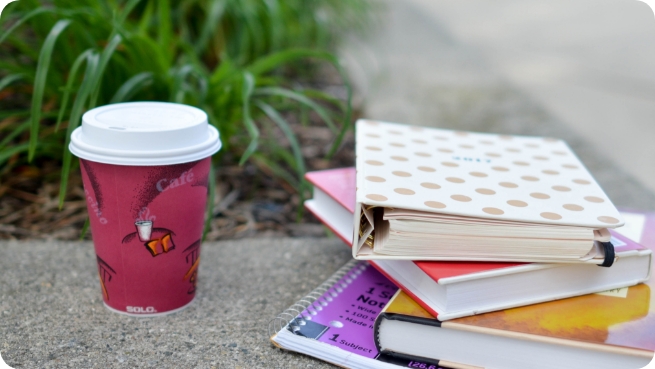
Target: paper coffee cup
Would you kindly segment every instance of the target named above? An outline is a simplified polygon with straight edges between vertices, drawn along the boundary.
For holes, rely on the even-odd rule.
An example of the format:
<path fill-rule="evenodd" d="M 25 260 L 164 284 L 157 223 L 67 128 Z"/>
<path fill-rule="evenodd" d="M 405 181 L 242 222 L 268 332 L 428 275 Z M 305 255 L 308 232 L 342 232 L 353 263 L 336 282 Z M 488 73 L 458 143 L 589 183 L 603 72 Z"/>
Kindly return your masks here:
<path fill-rule="evenodd" d="M 221 148 L 218 131 L 208 124 L 206 113 L 196 108 L 179 104 L 151 102 L 140 102 L 109 105 L 90 110 L 83 117 L 82 126 L 76 129 L 71 136 L 70 151 L 79 157 L 86 196 L 102 294 L 105 305 L 111 310 L 125 314 L 144 316 L 164 314 L 176 311 L 188 305 L 195 295 L 211 162 L 210 157 Z"/>

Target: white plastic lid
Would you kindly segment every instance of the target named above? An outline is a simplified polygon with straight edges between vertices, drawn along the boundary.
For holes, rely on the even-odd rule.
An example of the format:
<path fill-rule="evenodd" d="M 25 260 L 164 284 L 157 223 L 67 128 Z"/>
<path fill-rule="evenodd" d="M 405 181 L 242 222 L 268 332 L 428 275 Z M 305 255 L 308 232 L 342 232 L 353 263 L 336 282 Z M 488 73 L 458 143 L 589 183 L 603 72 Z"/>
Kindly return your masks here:
<path fill-rule="evenodd" d="M 156 102 L 136 102 L 107 105 L 93 109 L 83 115 L 82 126 L 75 129 L 72 134 L 69 150 L 78 157 L 101 163 L 136 166 L 166 165 L 190 162 L 206 158 L 219 151 L 221 144 L 219 134 L 216 128 L 208 124 L 206 113 L 194 107 L 180 104 Z"/>

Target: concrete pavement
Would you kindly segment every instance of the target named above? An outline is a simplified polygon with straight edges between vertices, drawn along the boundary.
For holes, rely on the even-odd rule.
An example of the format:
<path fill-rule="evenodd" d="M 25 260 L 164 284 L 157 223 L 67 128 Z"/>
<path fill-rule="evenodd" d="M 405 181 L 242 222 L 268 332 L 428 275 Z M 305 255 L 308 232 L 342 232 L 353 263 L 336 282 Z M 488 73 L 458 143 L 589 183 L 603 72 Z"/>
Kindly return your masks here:
<path fill-rule="evenodd" d="M 110 312 L 103 306 L 94 251 L 91 242 L 60 242 L 46 241 L 24 242 L 0 242 L 0 352 L 5 362 L 13 368 L 236 368 L 329 368 L 333 366 L 315 359 L 274 348 L 267 338 L 268 322 L 318 285 L 351 258 L 350 250 L 338 239 L 251 239 L 239 241 L 208 243 L 202 246 L 198 289 L 195 301 L 183 311 L 158 318 L 134 318 Z"/>

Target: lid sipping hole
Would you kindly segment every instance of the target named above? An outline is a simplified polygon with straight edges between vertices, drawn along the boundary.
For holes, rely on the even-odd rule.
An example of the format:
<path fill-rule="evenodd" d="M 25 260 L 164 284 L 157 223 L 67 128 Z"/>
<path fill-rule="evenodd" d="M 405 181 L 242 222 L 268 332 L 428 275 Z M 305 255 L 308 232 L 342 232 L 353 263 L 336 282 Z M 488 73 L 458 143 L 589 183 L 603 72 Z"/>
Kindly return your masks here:
<path fill-rule="evenodd" d="M 108 127 L 109 129 L 120 130 L 126 130 L 126 128 L 124 127 Z"/>

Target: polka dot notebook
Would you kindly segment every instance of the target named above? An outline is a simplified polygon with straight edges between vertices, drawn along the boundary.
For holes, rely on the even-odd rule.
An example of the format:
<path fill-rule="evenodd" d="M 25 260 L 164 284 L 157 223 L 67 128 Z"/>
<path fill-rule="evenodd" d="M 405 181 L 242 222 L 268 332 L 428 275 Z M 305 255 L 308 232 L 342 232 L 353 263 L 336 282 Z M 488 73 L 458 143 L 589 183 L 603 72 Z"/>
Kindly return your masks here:
<path fill-rule="evenodd" d="M 371 244 L 369 236 L 376 224 L 374 209 L 385 209 L 383 220 L 387 221 L 400 213 L 400 219 L 413 220 L 413 229 L 425 228 L 430 234 L 430 221 L 471 225 L 501 226 L 502 234 L 487 233 L 485 244 L 493 243 L 508 230 L 525 227 L 523 239 L 542 238 L 558 240 L 572 238 L 590 252 L 595 240 L 605 241 L 606 229 L 623 226 L 623 219 L 608 197 L 566 143 L 558 139 L 455 131 L 366 120 L 359 120 L 357 124 L 356 144 L 357 190 L 356 227 L 354 255 L 360 259 L 385 258 L 406 258 L 401 255 L 378 255 Z M 543 255 L 540 260 L 513 259 L 519 261 L 570 261 L 571 256 L 557 255 Z M 415 259 L 457 259 L 457 256 L 433 257 L 419 256 L 409 257 Z M 468 256 L 465 260 L 497 260 L 492 256 Z M 460 235 L 450 240 L 455 245 L 468 245 L 459 241 Z M 534 246 L 539 242 L 530 242 L 527 248 Z M 477 233 L 469 233 L 474 239 Z"/>

